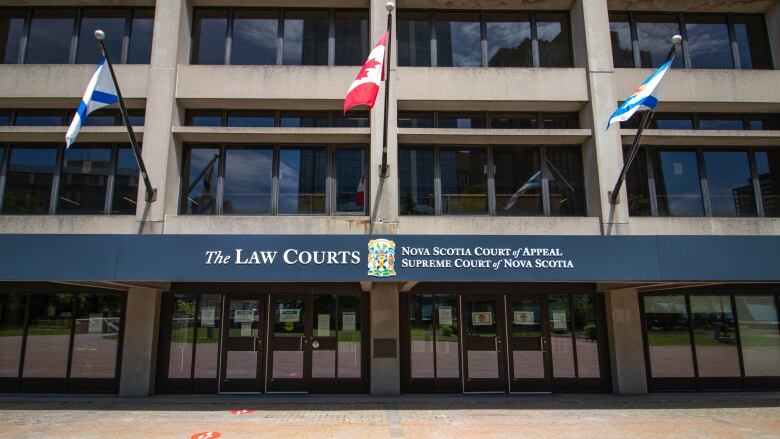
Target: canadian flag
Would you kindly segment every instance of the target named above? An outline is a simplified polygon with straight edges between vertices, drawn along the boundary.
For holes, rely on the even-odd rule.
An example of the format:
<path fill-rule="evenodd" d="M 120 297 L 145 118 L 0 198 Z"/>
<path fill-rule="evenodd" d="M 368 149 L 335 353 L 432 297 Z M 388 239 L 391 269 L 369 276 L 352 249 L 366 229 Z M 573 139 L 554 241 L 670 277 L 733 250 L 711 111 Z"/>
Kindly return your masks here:
<path fill-rule="evenodd" d="M 361 207 L 364 206 L 365 192 L 365 175 L 361 175 L 357 188 L 356 193 L 356 205 Z"/>
<path fill-rule="evenodd" d="M 371 52 L 349 89 L 344 100 L 344 114 L 354 106 L 365 105 L 372 109 L 379 90 L 380 83 L 385 78 L 384 69 L 385 55 L 388 35 L 387 31 L 380 39 L 377 44 Z"/>

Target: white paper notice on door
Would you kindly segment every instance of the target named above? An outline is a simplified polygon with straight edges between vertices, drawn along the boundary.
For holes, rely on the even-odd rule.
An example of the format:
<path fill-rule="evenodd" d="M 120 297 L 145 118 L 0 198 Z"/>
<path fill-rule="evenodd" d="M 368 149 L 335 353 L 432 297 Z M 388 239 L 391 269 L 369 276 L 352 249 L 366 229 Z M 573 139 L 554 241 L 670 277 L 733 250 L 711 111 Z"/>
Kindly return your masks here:
<path fill-rule="evenodd" d="M 318 314 L 317 327 L 317 337 L 326 337 L 330 336 L 330 314 Z"/>
<path fill-rule="evenodd" d="M 452 307 L 439 307 L 438 310 L 439 325 L 442 326 L 446 325 L 451 326 L 453 322 L 452 319 Z"/>
<path fill-rule="evenodd" d="M 239 323 L 252 323 L 254 319 L 254 310 L 247 310 L 235 309 L 234 312 L 234 322 Z"/>
<path fill-rule="evenodd" d="M 279 322 L 291 322 L 296 323 L 300 321 L 300 309 L 279 309 Z"/>
<path fill-rule="evenodd" d="M 534 311 L 513 311 L 513 324 L 518 325 L 531 325 L 535 324 L 534 317 Z"/>
<path fill-rule="evenodd" d="M 493 324 L 493 316 L 492 312 L 472 312 L 472 324 L 475 326 L 488 326 Z"/>
<path fill-rule="evenodd" d="M 356 312 L 342 312 L 342 331 L 356 331 Z"/>
<path fill-rule="evenodd" d="M 213 307 L 205 307 L 201 309 L 200 324 L 201 327 L 214 327 L 215 325 L 216 309 Z"/>
<path fill-rule="evenodd" d="M 103 323 L 103 313 L 91 313 L 89 318 L 89 322 L 88 329 L 89 333 L 102 333 Z"/>
<path fill-rule="evenodd" d="M 253 335 L 252 332 L 252 323 L 242 323 L 241 326 L 241 337 L 250 337 Z"/>
<path fill-rule="evenodd" d="M 567 326 L 566 311 L 555 311 L 551 314 L 553 314 L 553 330 L 566 330 Z"/>

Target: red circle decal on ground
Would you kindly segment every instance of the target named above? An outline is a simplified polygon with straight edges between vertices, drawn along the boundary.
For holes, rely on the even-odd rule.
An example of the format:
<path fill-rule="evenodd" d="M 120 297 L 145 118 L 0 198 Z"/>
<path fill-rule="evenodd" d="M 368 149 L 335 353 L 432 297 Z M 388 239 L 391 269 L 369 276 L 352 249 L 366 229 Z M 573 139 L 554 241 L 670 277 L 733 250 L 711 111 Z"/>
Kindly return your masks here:
<path fill-rule="evenodd" d="M 196 433 L 192 435 L 190 439 L 217 439 L 221 437 L 221 433 L 217 432 L 199 432 L 201 433 Z"/>
<path fill-rule="evenodd" d="M 250 414 L 254 412 L 254 410 L 252 409 L 232 409 L 231 412 L 231 414 L 235 415 L 239 415 Z"/>

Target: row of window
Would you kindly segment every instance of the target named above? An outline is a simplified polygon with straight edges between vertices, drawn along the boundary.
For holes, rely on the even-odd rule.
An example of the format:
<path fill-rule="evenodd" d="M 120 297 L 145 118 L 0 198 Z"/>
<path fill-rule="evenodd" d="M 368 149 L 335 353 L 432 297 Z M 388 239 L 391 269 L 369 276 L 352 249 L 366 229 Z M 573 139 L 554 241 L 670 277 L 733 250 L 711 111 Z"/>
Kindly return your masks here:
<path fill-rule="evenodd" d="M 30 390 L 61 391 L 67 390 L 116 391 L 115 379 L 118 375 L 123 321 L 124 294 L 114 293 L 69 293 L 31 294 L 1 293 L 0 298 L 0 345 L 3 349 L 0 359 L 0 387 L 6 390 Z M 105 384 L 82 388 L 84 379 L 102 379 Z M 20 388 L 18 378 L 22 378 Z"/>
<path fill-rule="evenodd" d="M 652 148 L 647 147 L 639 151 L 627 177 L 627 191 L 629 202 L 629 211 L 632 216 L 743 217 L 780 217 L 780 151 L 744 149 L 716 150 L 697 148 L 686 149 Z"/>
<path fill-rule="evenodd" d="M 681 390 L 685 384 L 684 378 L 699 380 L 697 387 L 707 387 L 707 378 L 728 378 L 780 376 L 780 332 L 776 296 L 769 294 L 753 294 L 749 295 L 708 293 L 704 294 L 679 294 L 645 295 L 642 301 L 645 341 L 651 388 Z M 670 384 L 663 385 L 663 380 Z"/>
<path fill-rule="evenodd" d="M 677 14 L 655 13 L 610 13 L 610 34 L 612 45 L 614 67 L 658 67 L 664 62 L 671 47 L 670 35 L 679 35 L 683 36 L 682 49 L 676 56 L 673 67 L 695 69 L 773 69 L 768 38 L 763 16 L 759 15 L 727 14 Z"/>
<path fill-rule="evenodd" d="M 364 214 L 366 210 L 367 190 L 367 149 L 363 146 L 281 146 L 200 145 L 187 148 L 185 153 L 181 193 L 181 214 L 268 215 L 297 215 Z"/>
<path fill-rule="evenodd" d="M 154 14 L 153 8 L 22 8 L 18 9 L 0 9 L 0 61 L 7 64 L 23 63 L 28 64 L 62 64 L 73 63 L 84 64 L 97 63 L 100 53 L 94 34 L 95 29 L 102 29 L 106 34 L 105 43 L 113 62 L 132 64 L 149 64 L 150 60 Z"/>
<path fill-rule="evenodd" d="M 340 111 L 302 111 L 244 110 L 187 110 L 185 124 L 191 126 L 234 127 L 369 127 L 370 121 L 368 112 L 362 111 L 350 111 L 348 118 Z"/>
<path fill-rule="evenodd" d="M 510 216 L 514 215 L 577 216 L 585 215 L 585 198 L 581 155 L 579 147 L 459 146 L 400 146 L 399 151 L 399 205 L 401 215 L 489 215 Z"/>
<path fill-rule="evenodd" d="M 56 109 L 52 110 L 4 110 L 0 109 L 0 126 L 69 126 L 75 114 L 75 110 Z M 124 125 L 120 110 L 100 109 L 91 114 L 82 123 L 83 126 L 117 126 Z M 145 112 L 142 108 L 141 109 L 128 110 L 128 114 L 130 121 L 133 126 L 143 126 L 145 121 Z"/>
<path fill-rule="evenodd" d="M 432 112 L 410 111 L 398 111 L 398 127 L 403 128 L 463 128 L 520 129 L 579 129 L 579 118 L 577 113 L 501 112 L 472 112 L 468 113 L 460 112 Z"/>
<path fill-rule="evenodd" d="M 702 113 L 654 113 L 648 128 L 655 129 L 700 130 L 776 130 L 780 129 L 780 115 L 766 114 L 724 114 Z M 638 128 L 641 117 L 636 117 L 621 123 L 621 128 Z"/>
<path fill-rule="evenodd" d="M 0 145 L 0 213 L 10 214 L 135 214 L 139 173 L 137 163 L 131 149 L 124 145 L 76 145 L 66 150 L 63 145 L 26 145 Z"/>
<path fill-rule="evenodd" d="M 196 10 L 193 31 L 193 45 L 191 59 L 192 64 L 271 65 L 361 65 L 368 54 L 368 12 L 364 10 L 337 10 L 331 9 L 311 10 L 283 9 L 205 8 Z"/>

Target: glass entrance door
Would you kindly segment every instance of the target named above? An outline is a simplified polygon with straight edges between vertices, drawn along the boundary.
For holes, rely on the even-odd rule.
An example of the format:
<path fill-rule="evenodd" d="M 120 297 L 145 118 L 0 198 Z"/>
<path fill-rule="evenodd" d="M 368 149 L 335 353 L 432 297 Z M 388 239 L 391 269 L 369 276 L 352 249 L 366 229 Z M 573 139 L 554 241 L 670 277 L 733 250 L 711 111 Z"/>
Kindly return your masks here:
<path fill-rule="evenodd" d="M 462 296 L 462 302 L 463 316 L 465 323 L 463 334 L 464 370 L 465 379 L 464 384 L 464 392 L 507 392 L 507 376 L 505 340 L 505 319 L 503 296 Z"/>
<path fill-rule="evenodd" d="M 311 351 L 311 364 L 310 391 L 321 393 L 358 392 L 362 390 L 362 312 L 360 295 L 312 294 L 312 329 L 308 346 Z"/>
<path fill-rule="evenodd" d="M 521 298 L 510 298 L 507 313 L 509 333 L 510 392 L 551 392 L 551 370 L 549 334 L 549 328 L 544 319 L 547 314 L 547 301 L 545 297 L 525 297 Z"/>
<path fill-rule="evenodd" d="M 263 330 L 264 325 L 263 310 L 264 301 L 262 295 L 252 295 L 230 296 L 225 302 L 224 315 L 228 316 L 223 321 L 223 334 L 220 375 L 220 393 L 259 393 L 263 391 Z"/>
<path fill-rule="evenodd" d="M 272 294 L 270 298 L 268 364 L 268 384 L 267 391 L 272 392 L 288 392 L 293 393 L 308 392 L 311 373 L 311 351 L 309 347 L 312 333 L 311 316 L 311 295 Z M 324 340 L 327 347 L 328 342 Z"/>

